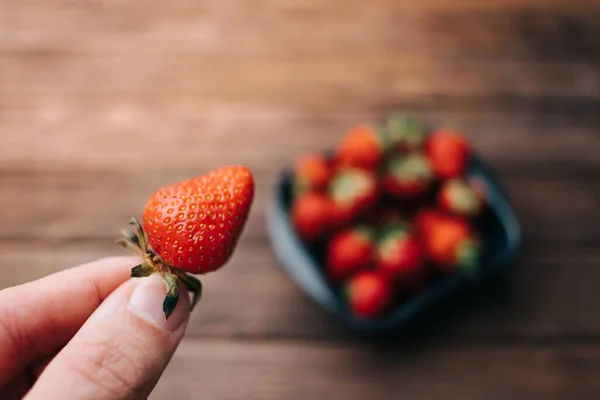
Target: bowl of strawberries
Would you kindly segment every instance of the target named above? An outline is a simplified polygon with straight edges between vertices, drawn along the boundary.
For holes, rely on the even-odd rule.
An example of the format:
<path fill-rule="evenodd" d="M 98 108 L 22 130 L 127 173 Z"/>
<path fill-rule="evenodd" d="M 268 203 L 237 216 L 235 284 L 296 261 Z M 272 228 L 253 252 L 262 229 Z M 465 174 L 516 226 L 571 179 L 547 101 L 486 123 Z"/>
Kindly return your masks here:
<path fill-rule="evenodd" d="M 282 172 L 272 191 L 267 211 L 268 233 L 277 259 L 296 284 L 312 299 L 353 328 L 366 331 L 379 331 L 398 327 L 446 296 L 491 275 L 506 266 L 519 249 L 521 241 L 521 229 L 507 194 L 492 171 L 476 154 L 471 144 L 459 131 L 441 126 L 429 127 L 412 115 L 395 112 L 382 123 L 358 124 L 347 131 L 335 149 L 321 153 L 304 155 Z"/>

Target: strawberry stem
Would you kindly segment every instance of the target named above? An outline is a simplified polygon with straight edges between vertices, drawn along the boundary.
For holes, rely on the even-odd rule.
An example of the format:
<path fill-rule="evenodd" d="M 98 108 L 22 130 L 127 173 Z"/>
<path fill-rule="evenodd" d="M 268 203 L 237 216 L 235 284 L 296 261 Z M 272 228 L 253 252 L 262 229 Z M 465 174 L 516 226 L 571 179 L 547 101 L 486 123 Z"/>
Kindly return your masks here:
<path fill-rule="evenodd" d="M 136 232 L 136 236 L 138 240 L 137 243 L 141 249 L 145 250 L 148 248 L 146 236 L 141 225 L 135 218 L 131 218 L 129 222 L 129 225 L 133 226 L 135 228 Z"/>
<path fill-rule="evenodd" d="M 143 258 L 145 257 L 145 255 L 138 245 L 137 245 L 128 237 L 126 238 L 120 238 L 115 241 L 116 244 L 119 245 L 124 248 L 128 251 Z"/>
<path fill-rule="evenodd" d="M 125 229 L 121 231 L 122 237 L 117 239 L 115 243 L 143 259 L 142 263 L 132 268 L 130 276 L 134 278 L 141 278 L 150 276 L 155 272 L 159 272 L 167 286 L 167 291 L 163 304 L 163 311 L 167 319 L 170 316 L 177 304 L 179 299 L 179 279 L 184 284 L 187 290 L 193 294 L 190 309 L 191 312 L 200 300 L 202 295 L 202 284 L 200 280 L 194 276 L 182 270 L 173 267 L 165 263 L 149 246 L 146 236 L 140 223 L 133 217 L 128 224 L 134 228 L 134 231 Z"/>

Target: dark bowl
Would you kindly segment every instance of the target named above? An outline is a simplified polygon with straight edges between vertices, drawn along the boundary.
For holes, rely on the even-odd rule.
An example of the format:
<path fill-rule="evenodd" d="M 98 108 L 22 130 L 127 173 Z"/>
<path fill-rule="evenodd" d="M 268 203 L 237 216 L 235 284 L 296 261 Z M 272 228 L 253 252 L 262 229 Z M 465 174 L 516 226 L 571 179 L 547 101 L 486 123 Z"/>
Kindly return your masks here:
<path fill-rule="evenodd" d="M 465 276 L 458 274 L 443 277 L 431 283 L 425 291 L 411 298 L 385 315 L 375 319 L 360 319 L 354 316 L 338 293 L 325 277 L 321 263 L 322 255 L 317 251 L 306 246 L 297 235 L 291 223 L 289 212 L 291 201 L 291 173 L 289 169 L 282 172 L 271 192 L 266 212 L 268 234 L 276 256 L 282 266 L 296 284 L 305 291 L 310 298 L 351 327 L 360 331 L 384 331 L 399 327 L 434 303 L 471 283 Z M 518 220 L 507 196 L 500 183 L 488 167 L 480 159 L 476 158 L 470 162 L 467 176 L 470 181 L 475 180 L 485 190 L 489 208 L 479 225 L 483 239 L 483 252 L 481 258 L 480 277 L 486 278 L 503 268 L 519 249 L 521 244 L 521 230 Z"/>

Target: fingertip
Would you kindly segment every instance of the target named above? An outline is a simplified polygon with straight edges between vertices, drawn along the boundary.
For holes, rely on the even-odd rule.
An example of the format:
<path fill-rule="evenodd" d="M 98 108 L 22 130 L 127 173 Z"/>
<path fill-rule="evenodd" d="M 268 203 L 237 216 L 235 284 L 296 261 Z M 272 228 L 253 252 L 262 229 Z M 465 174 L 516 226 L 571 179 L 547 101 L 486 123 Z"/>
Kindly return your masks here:
<path fill-rule="evenodd" d="M 175 308 L 168 318 L 165 315 L 163 305 L 167 291 L 166 284 L 159 273 L 155 273 L 146 278 L 142 278 L 142 282 L 139 282 L 131 295 L 129 299 L 128 308 L 133 314 L 157 328 L 166 332 L 171 332 L 175 330 L 188 320 L 189 316 L 189 300 L 188 293 L 184 286 L 179 283 L 179 297 Z"/>

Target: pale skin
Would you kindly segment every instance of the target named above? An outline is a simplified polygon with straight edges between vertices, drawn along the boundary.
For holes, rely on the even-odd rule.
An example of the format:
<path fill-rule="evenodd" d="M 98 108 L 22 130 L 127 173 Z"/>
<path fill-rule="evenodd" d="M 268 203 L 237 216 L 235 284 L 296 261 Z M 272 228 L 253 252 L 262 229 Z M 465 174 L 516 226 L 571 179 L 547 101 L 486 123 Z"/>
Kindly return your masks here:
<path fill-rule="evenodd" d="M 46 399 L 146 399 L 154 388 L 184 335 L 189 318 L 189 299 L 185 287 L 180 285 L 181 294 L 177 306 L 167 321 L 161 307 L 167 287 L 157 273 L 147 278 L 130 278 L 130 269 L 141 261 L 135 257 L 111 257 L 65 270 L 32 282 L 0 291 L 0 398 L 8 400 L 25 398 L 29 400 Z"/>

